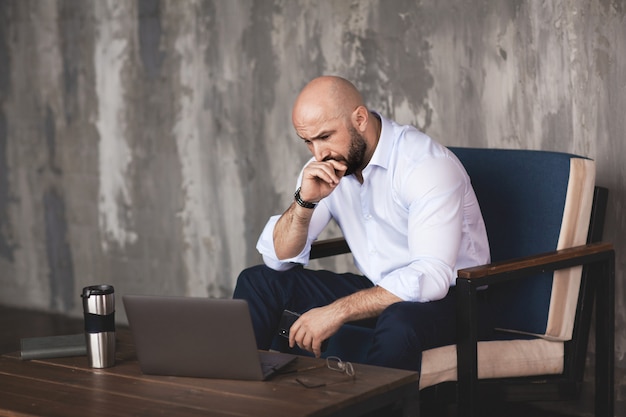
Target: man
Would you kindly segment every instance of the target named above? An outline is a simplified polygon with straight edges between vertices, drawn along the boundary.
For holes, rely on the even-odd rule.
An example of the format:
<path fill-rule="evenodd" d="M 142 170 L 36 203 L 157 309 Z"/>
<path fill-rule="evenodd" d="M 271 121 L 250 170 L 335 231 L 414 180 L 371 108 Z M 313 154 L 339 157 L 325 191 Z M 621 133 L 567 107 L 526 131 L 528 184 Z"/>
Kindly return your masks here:
<path fill-rule="evenodd" d="M 374 330 L 374 340 L 367 359 L 368 364 L 419 370 L 421 365 L 421 352 L 430 348 L 454 343 L 455 325 L 454 291 L 450 290 L 459 269 L 489 262 L 489 248 L 482 215 L 469 179 L 462 165 L 451 152 L 412 127 L 399 125 L 366 108 L 359 92 L 348 80 L 332 76 L 323 76 L 313 80 L 301 91 L 293 107 L 292 120 L 296 132 L 313 156 L 300 173 L 293 202 L 282 215 L 272 217 L 264 229 L 257 245 L 266 265 L 250 268 L 241 273 L 233 297 L 246 299 L 250 306 L 258 347 L 265 350 L 271 346 L 284 308 L 304 314 L 290 328 L 289 345 L 299 347 L 320 356 L 322 342 L 336 333 L 343 324 L 358 320 L 377 318 Z M 310 245 L 332 218 L 339 225 L 352 251 L 356 265 L 364 276 L 303 269 L 309 259 Z"/>

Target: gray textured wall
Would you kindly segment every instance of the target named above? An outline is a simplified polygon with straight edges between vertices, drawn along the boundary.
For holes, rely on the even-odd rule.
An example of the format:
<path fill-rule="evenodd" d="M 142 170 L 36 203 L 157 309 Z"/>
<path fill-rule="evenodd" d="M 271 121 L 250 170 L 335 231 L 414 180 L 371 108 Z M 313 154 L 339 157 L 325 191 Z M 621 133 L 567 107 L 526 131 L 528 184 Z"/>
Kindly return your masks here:
<path fill-rule="evenodd" d="M 361 88 L 370 106 L 401 122 L 414 124 L 446 145 L 558 150 L 582 154 L 598 160 L 598 183 L 611 189 L 605 237 L 617 245 L 617 359 L 620 367 L 626 367 L 624 284 L 626 144 L 626 6 L 622 0 L 500 1 L 410 0 L 326 1 L 301 0 L 125 1 L 0 0 L 0 303 L 80 314 L 79 289 L 92 283 L 113 283 L 118 293 L 141 292 L 229 297 L 238 271 L 261 260 L 253 247 L 266 218 L 283 210 L 291 200 L 296 175 L 308 154 L 290 126 L 290 108 L 297 92 L 311 78 L 326 73 L 344 75 Z M 346 258 L 325 265 L 346 268 Z"/>

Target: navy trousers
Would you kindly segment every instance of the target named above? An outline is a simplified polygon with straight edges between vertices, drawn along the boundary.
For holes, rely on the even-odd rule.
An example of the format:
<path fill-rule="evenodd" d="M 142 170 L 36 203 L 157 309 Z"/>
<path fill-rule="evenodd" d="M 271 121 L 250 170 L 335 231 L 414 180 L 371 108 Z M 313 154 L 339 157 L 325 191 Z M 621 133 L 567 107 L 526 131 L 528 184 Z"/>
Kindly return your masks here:
<path fill-rule="evenodd" d="M 239 275 L 233 298 L 248 300 L 258 349 L 270 349 L 276 335 L 283 309 L 303 313 L 312 308 L 327 305 L 337 299 L 374 285 L 369 280 L 362 276 L 349 273 L 339 274 L 322 270 L 309 270 L 299 266 L 287 271 L 275 271 L 263 265 L 259 265 L 245 270 Z M 428 303 L 410 302 L 400 302 L 391 305 L 376 319 L 362 323 L 373 328 L 373 342 L 367 354 L 366 363 L 382 366 L 420 371 L 421 365 L 421 352 L 428 349 L 455 343 L 456 321 L 455 292 L 453 287 L 444 299 Z M 490 314 L 481 306 L 481 317 L 489 318 Z M 481 319 L 483 337 L 486 329 L 491 327 Z"/>

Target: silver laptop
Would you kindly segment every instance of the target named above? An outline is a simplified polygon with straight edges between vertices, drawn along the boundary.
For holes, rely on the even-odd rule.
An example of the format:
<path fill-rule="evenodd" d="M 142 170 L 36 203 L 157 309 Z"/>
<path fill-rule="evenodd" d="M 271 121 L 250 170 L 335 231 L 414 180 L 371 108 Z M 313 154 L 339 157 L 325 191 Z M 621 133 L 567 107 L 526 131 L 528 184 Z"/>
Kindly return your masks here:
<path fill-rule="evenodd" d="M 133 295 L 124 295 L 123 301 L 136 348 L 138 359 L 142 372 L 146 374 L 246 380 L 265 380 L 294 360 L 296 356 L 287 354 L 261 351 L 257 349 L 247 302 L 242 300 Z"/>

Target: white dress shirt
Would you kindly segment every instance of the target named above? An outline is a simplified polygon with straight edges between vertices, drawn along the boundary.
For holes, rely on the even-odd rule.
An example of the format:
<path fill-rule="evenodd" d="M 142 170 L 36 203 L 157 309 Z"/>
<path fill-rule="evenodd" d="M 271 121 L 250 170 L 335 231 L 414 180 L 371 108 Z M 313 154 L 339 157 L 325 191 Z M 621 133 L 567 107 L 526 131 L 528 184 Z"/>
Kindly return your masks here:
<path fill-rule="evenodd" d="M 307 243 L 301 253 L 295 257 L 281 260 L 277 259 L 273 243 L 273 228 L 280 216 L 271 217 L 261 235 L 257 245 L 266 265 L 276 270 L 286 270 L 297 264 L 308 264 L 311 244 L 332 218 L 338 224 L 352 252 L 356 266 L 368 279 L 406 301 L 431 301 L 443 298 L 455 281 L 457 269 L 488 263 L 491 257 L 484 223 L 476 197 L 465 169 L 453 153 L 413 127 L 401 125 L 381 117 L 382 127 L 379 142 L 370 162 L 362 173 L 364 181 L 361 185 L 354 175 L 342 178 L 336 189 L 315 207 L 310 224 Z M 301 173 L 296 185 L 301 183 Z"/>

